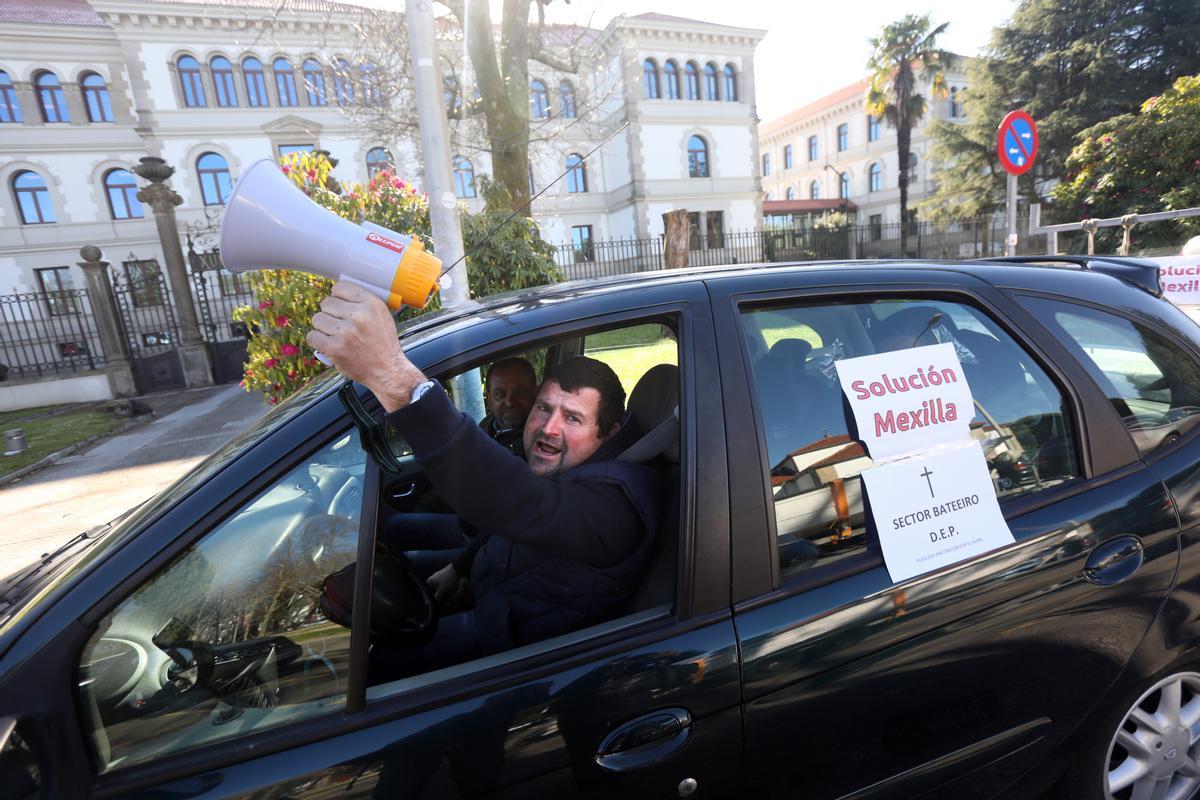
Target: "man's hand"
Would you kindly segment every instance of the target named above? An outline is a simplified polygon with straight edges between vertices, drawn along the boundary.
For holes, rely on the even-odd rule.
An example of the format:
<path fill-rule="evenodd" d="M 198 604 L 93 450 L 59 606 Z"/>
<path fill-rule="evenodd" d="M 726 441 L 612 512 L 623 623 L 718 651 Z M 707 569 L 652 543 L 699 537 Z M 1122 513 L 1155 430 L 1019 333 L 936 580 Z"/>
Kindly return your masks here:
<path fill-rule="evenodd" d="M 333 285 L 332 294 L 321 302 L 321 310 L 312 318 L 313 330 L 308 333 L 306 339 L 311 346 L 328 356 L 343 375 L 368 387 L 389 413 L 407 405 L 416 386 L 427 379 L 408 359 L 399 344 L 394 320 L 386 304 L 362 287 L 354 283 L 339 281 Z"/>
<path fill-rule="evenodd" d="M 434 599 L 442 609 L 444 613 L 449 610 L 456 610 L 469 606 L 469 579 L 459 576 L 452 562 L 428 577 L 427 583 L 434 591 Z"/>

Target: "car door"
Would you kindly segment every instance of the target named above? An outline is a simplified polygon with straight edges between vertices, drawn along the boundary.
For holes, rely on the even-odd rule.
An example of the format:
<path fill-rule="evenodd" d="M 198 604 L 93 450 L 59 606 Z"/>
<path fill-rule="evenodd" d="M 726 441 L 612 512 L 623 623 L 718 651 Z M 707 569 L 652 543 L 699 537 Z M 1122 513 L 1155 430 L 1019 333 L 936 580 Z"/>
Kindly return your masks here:
<path fill-rule="evenodd" d="M 748 792 L 756 796 L 909 797 L 933 790 L 949 797 L 995 795 L 1036 764 L 1080 720 L 1118 676 L 1162 606 L 1177 565 L 1177 520 L 1161 481 L 1143 465 L 1118 421 L 1080 369 L 1053 341 L 1033 340 L 1017 332 L 1031 326 L 1022 311 L 981 281 L 951 272 L 859 270 L 840 275 L 817 269 L 709 282 L 721 341 L 722 380 L 730 421 L 730 456 L 733 509 L 735 623 L 743 658 Z M 972 427 L 980 439 L 1012 543 L 927 574 L 894 583 L 867 528 L 858 475 L 872 464 L 849 433 L 839 390 L 831 379 L 838 360 L 873 353 L 886 328 L 908 348 L 936 340 L 955 343 L 979 410 Z M 1088 568 L 1119 563 L 1126 568 L 1087 573 Z"/>
<path fill-rule="evenodd" d="M 607 295 L 503 309 L 486 320 L 410 342 L 409 353 L 426 374 L 444 376 L 520 351 L 626 326 L 667 325 L 678 337 L 680 400 L 679 516 L 666 573 L 675 585 L 669 600 L 589 629 L 434 672 L 366 688 L 361 684 L 363 641 L 325 620 L 314 600 L 315 581 L 328 570 L 363 555 L 361 533 L 374 534 L 375 499 L 388 488 L 340 416 L 323 427 L 318 437 L 241 484 L 242 494 L 215 504 L 175 547 L 103 597 L 56 649 L 81 666 L 74 681 L 59 680 L 49 737 L 32 737 L 47 772 L 76 775 L 69 796 L 177 797 L 374 796 L 420 797 L 589 795 L 665 796 L 697 790 L 728 797 L 742 791 L 741 717 L 736 646 L 728 599 L 728 498 L 713 326 L 703 285 L 692 283 Z M 296 506 L 331 459 L 361 464 L 361 480 L 344 480 L 311 508 Z M 149 653 L 155 664 L 131 686 L 106 670 L 122 641 L 132 641 L 134 661 Z M 4 688 L 31 686 L 37 672 L 26 668 L 9 679 Z M 336 400 L 319 401 L 328 416 Z M 203 587 L 234 586 L 214 594 Z"/>

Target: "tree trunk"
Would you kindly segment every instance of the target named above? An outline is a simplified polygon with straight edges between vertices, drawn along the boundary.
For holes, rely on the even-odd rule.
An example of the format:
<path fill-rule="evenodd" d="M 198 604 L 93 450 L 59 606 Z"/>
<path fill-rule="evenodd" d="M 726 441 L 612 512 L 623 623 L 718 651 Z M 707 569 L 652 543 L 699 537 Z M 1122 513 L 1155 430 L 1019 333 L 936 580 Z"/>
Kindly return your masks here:
<path fill-rule="evenodd" d="M 900 202 L 900 237 L 902 257 L 907 257 L 908 219 L 908 189 L 911 140 L 911 118 L 905 114 L 898 117 L 897 136 L 897 148 L 899 163 L 898 183 Z"/>
<path fill-rule="evenodd" d="M 666 269 L 688 267 L 690 228 L 688 213 L 685 209 L 674 209 L 663 214 L 664 228 L 664 266 Z"/>

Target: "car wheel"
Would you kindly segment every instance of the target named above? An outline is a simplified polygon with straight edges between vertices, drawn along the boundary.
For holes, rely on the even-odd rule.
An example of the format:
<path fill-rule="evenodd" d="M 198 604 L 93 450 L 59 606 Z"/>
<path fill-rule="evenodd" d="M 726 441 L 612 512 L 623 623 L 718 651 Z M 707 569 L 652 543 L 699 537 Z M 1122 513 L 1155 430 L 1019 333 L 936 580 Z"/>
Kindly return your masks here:
<path fill-rule="evenodd" d="M 1181 800 L 1194 797 L 1200 789 L 1200 673 L 1189 671 L 1174 671 L 1160 678 L 1125 707 L 1115 727 L 1111 726 L 1117 715 L 1109 716 L 1109 727 L 1102 728 L 1088 753 L 1095 755 L 1101 742 L 1108 741 L 1102 760 L 1091 756 L 1080 765 L 1089 773 L 1071 788 L 1098 787 L 1100 792 L 1086 794 L 1108 800 L 1131 800 L 1143 798 L 1158 800 Z"/>

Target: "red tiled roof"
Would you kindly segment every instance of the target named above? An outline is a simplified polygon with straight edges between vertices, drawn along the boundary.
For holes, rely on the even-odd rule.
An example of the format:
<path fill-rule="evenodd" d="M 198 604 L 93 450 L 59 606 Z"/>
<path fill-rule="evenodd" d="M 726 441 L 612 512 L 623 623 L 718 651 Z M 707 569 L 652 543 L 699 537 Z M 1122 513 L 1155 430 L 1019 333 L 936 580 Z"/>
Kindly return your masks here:
<path fill-rule="evenodd" d="M 805 470 L 813 470 L 821 467 L 846 461 L 867 455 L 859 442 L 855 442 L 829 456 L 808 466 Z"/>
<path fill-rule="evenodd" d="M 830 199 L 778 200 L 764 200 L 763 205 L 763 214 L 777 214 L 815 212 L 829 210 L 841 210 L 856 211 L 858 207 L 855 203 L 849 200 L 840 198 Z"/>
<path fill-rule="evenodd" d="M 96 27 L 105 27 L 105 23 L 85 0 L 0 0 L 0 23 L 21 24 L 39 24 Z"/>
<path fill-rule="evenodd" d="M 766 135 L 791 125 L 820 110 L 841 104 L 858 96 L 865 95 L 868 84 L 866 78 L 856 82 L 797 109 L 779 118 L 760 125 L 760 135 Z"/>
<path fill-rule="evenodd" d="M 788 455 L 795 456 L 851 442 L 851 438 L 846 434 L 831 437 L 827 436 L 793 452 Z"/>

